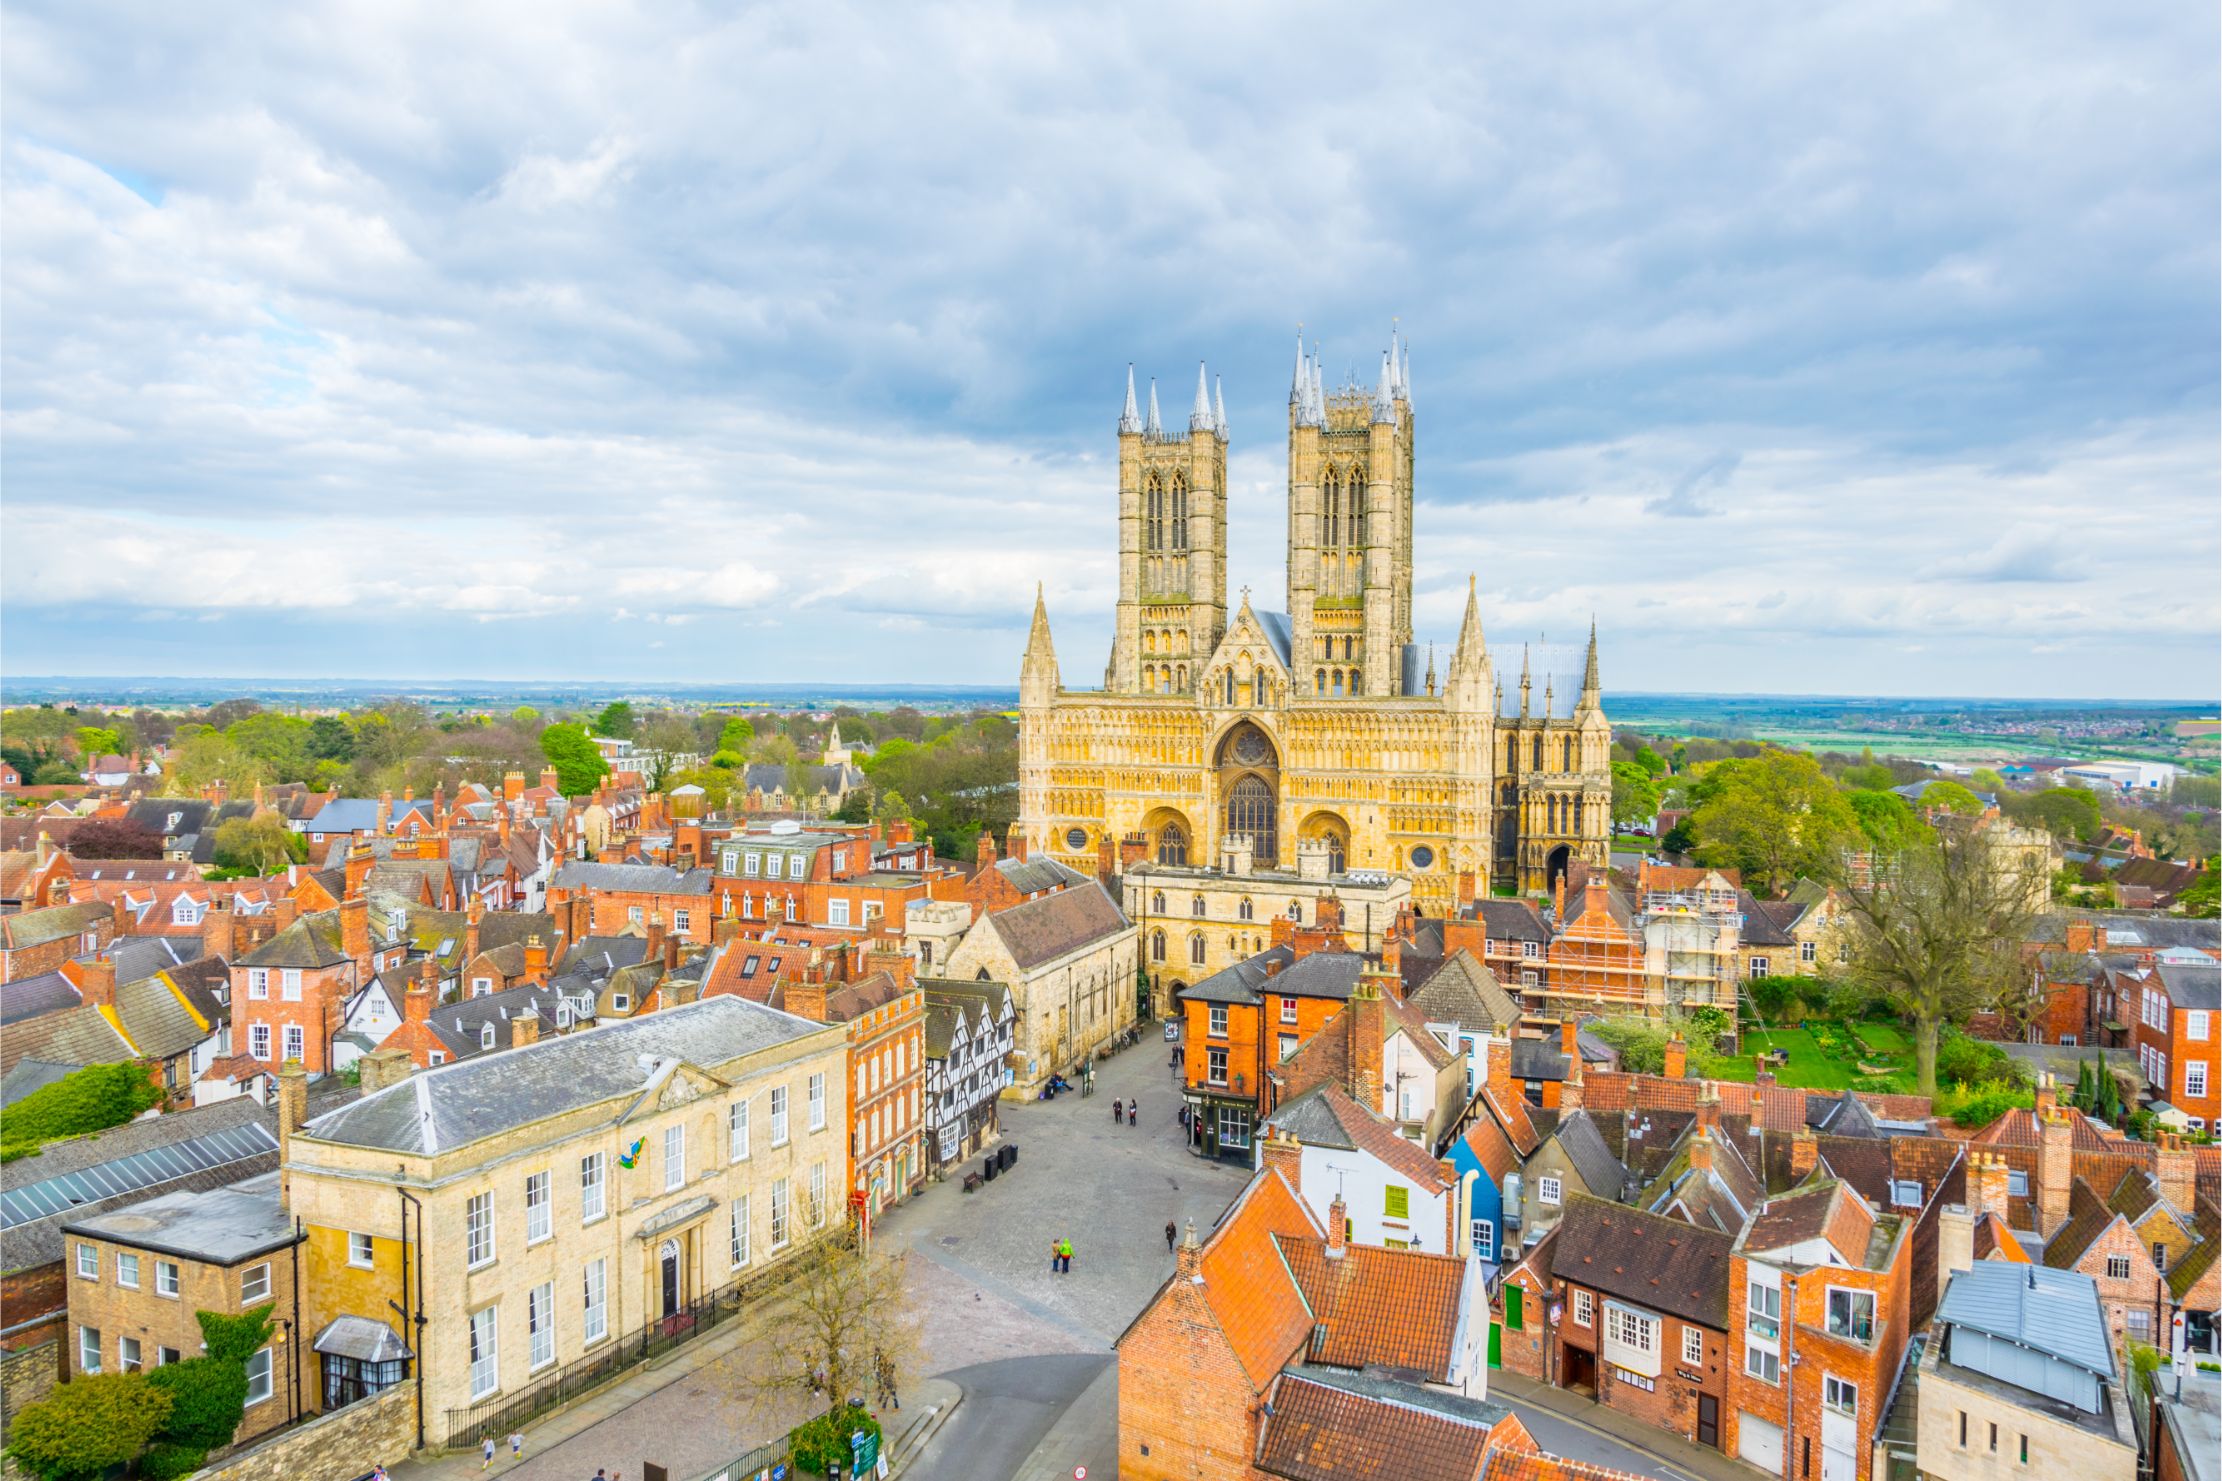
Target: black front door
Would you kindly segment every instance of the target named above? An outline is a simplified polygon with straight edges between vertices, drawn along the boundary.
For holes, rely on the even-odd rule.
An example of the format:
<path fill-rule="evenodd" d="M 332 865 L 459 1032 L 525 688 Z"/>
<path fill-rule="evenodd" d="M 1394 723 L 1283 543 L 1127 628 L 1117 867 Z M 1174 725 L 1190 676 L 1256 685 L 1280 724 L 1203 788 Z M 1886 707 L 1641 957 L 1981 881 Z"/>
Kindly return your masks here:
<path fill-rule="evenodd" d="M 1702 1445 L 1719 1449 L 1719 1402 L 1716 1396 L 1709 1394 L 1700 1394 L 1698 1400 L 1697 1440 Z"/>
<path fill-rule="evenodd" d="M 679 1258 L 676 1250 L 666 1249 L 661 1259 L 662 1314 L 667 1317 L 677 1314 L 680 1308 Z"/>

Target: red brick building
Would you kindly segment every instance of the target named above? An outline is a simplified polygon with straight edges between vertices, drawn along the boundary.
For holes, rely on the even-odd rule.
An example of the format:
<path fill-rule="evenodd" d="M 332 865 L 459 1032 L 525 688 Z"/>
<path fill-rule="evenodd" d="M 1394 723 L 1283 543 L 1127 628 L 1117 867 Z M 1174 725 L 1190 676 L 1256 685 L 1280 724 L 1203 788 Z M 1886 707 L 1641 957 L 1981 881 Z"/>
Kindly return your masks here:
<path fill-rule="evenodd" d="M 2222 965 L 2163 958 L 2157 961 L 2137 989 L 2133 1010 L 2132 1041 L 2154 1099 L 2168 1104 L 2188 1118 L 2189 1129 L 2204 1132 L 2215 1126 L 2222 1113 L 2222 1079 L 2218 1079 L 2218 1044 L 2222 1044 Z"/>
<path fill-rule="evenodd" d="M 872 970 L 856 982 L 831 986 L 815 971 L 784 988 L 784 1010 L 820 1022 L 846 1024 L 848 1031 L 848 1070 L 851 1080 L 847 1186 L 852 1205 L 873 1216 L 903 1199 L 923 1184 L 927 1169 L 923 1146 L 924 996 L 916 981 L 914 960 L 896 951 L 869 953 Z"/>
<path fill-rule="evenodd" d="M 232 963 L 230 982 L 234 1057 L 267 1074 L 286 1061 L 297 1061 L 313 1075 L 334 1069 L 332 1041 L 341 1030 L 346 1002 L 351 992 L 367 981 L 373 968 L 367 903 L 358 896 L 344 900 L 338 909 L 299 917 Z"/>

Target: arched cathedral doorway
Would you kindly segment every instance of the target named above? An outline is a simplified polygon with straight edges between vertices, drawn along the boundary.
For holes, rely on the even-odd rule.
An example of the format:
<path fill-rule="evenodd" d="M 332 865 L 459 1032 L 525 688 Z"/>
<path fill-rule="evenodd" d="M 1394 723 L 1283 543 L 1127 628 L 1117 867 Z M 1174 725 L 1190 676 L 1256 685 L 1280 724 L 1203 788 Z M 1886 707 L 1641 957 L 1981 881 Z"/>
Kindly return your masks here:
<path fill-rule="evenodd" d="M 1546 858 L 1546 892 L 1555 900 L 1561 882 L 1569 872 L 1570 848 L 1563 844 L 1552 849 Z"/>
<path fill-rule="evenodd" d="M 1247 836 L 1256 868 L 1273 868 L 1278 866 L 1278 755 L 1269 738 L 1257 725 L 1246 721 L 1234 727 L 1219 744 L 1216 760 L 1222 809 L 1222 839 Z"/>

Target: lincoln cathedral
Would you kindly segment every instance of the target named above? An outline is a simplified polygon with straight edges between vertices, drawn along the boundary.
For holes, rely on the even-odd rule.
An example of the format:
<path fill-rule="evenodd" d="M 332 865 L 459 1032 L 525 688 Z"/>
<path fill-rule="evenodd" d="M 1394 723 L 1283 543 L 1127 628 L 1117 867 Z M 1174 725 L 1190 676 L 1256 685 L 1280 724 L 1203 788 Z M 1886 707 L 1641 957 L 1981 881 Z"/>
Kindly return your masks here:
<path fill-rule="evenodd" d="M 1112 649 L 1100 689 L 1065 688 L 1039 595 L 1021 673 L 1020 826 L 1031 843 L 1085 870 L 1104 852 L 1200 868 L 1247 856 L 1250 868 L 1326 876 L 1381 870 L 1410 876 L 1416 899 L 1437 909 L 1459 896 L 1462 873 L 1476 890 L 1548 891 L 1573 858 L 1604 864 L 1610 840 L 1610 726 L 1602 709 L 1594 625 L 1578 687 L 1523 672 L 1508 693 L 1489 655 L 1471 577 L 1461 628 L 1442 671 L 1413 635 L 1416 437 L 1408 347 L 1393 339 L 1374 385 L 1326 389 L 1317 352 L 1298 342 L 1288 413 L 1287 609 L 1255 610 L 1245 590 L 1231 611 L 1227 587 L 1227 426 L 1223 396 L 1201 369 L 1185 433 L 1162 424 L 1154 382 L 1141 409 L 1131 368 L 1118 431 L 1119 592 Z"/>

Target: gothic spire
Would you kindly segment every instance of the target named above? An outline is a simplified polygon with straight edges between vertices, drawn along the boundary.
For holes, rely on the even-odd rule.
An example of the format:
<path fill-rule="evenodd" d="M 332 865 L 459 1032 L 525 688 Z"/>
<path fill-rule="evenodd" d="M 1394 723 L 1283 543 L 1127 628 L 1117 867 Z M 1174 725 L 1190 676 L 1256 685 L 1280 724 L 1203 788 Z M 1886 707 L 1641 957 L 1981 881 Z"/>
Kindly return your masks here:
<path fill-rule="evenodd" d="M 1393 323 L 1391 343 L 1389 349 L 1388 376 L 1392 394 L 1401 400 L 1403 392 L 1402 377 L 1402 347 L 1398 328 Z"/>
<path fill-rule="evenodd" d="M 1205 364 L 1200 361 L 1195 395 L 1190 422 L 1190 432 L 1216 431 L 1212 415 Z"/>
<path fill-rule="evenodd" d="M 1310 390 L 1312 420 L 1317 425 L 1324 426 L 1326 421 L 1325 402 L 1319 350 L 1315 341 L 1311 364 Z"/>
<path fill-rule="evenodd" d="M 1223 380 L 1215 376 L 1214 381 L 1213 412 L 1216 430 L 1221 442 L 1228 439 L 1229 431 L 1223 397 Z"/>
<path fill-rule="evenodd" d="M 1520 715 L 1524 718 L 1528 715 L 1530 708 L 1531 677 L 1528 645 L 1523 643 L 1522 669 L 1520 681 Z"/>
<path fill-rule="evenodd" d="M 1400 391 L 1408 409 L 1413 403 L 1410 374 L 1409 355 L 1409 341 L 1403 343 L 1402 354 L 1402 362 L 1399 377 Z"/>
<path fill-rule="evenodd" d="M 1150 385 L 1147 420 L 1144 427 L 1145 436 L 1157 437 L 1162 431 L 1156 384 L 1153 376 Z"/>
<path fill-rule="evenodd" d="M 1295 364 L 1290 395 L 1290 405 L 1301 413 L 1308 405 L 1310 381 L 1309 367 L 1300 325 L 1296 340 Z"/>
<path fill-rule="evenodd" d="M 1031 621 L 1027 651 L 1028 657 L 1038 654 L 1053 657 L 1053 648 L 1042 583 L 1037 582 L 1037 597 Z"/>
<path fill-rule="evenodd" d="M 1028 641 L 1021 668 L 1021 705 L 1039 706 L 1053 699 L 1059 687 L 1059 673 L 1052 642 L 1042 586 L 1038 582 L 1036 600 L 1032 616 Z"/>
<path fill-rule="evenodd" d="M 1594 708 L 1599 703 L 1601 690 L 1596 622 L 1593 616 L 1589 639 L 1580 702 L 1583 707 Z"/>
<path fill-rule="evenodd" d="M 1133 366 L 1131 361 L 1128 368 L 1124 405 L 1118 424 L 1118 431 L 1122 434 L 1138 432 L 1141 428 L 1141 422 L 1137 406 Z"/>
<path fill-rule="evenodd" d="M 1485 653 L 1485 641 L 1479 609 L 1475 578 L 1470 572 L 1468 595 L 1452 660 L 1453 669 L 1479 665 Z"/>
<path fill-rule="evenodd" d="M 1384 351 L 1381 358 L 1380 372 L 1375 394 L 1372 420 L 1377 423 L 1395 421 L 1394 394 L 1392 380 L 1392 358 L 1390 352 Z"/>

